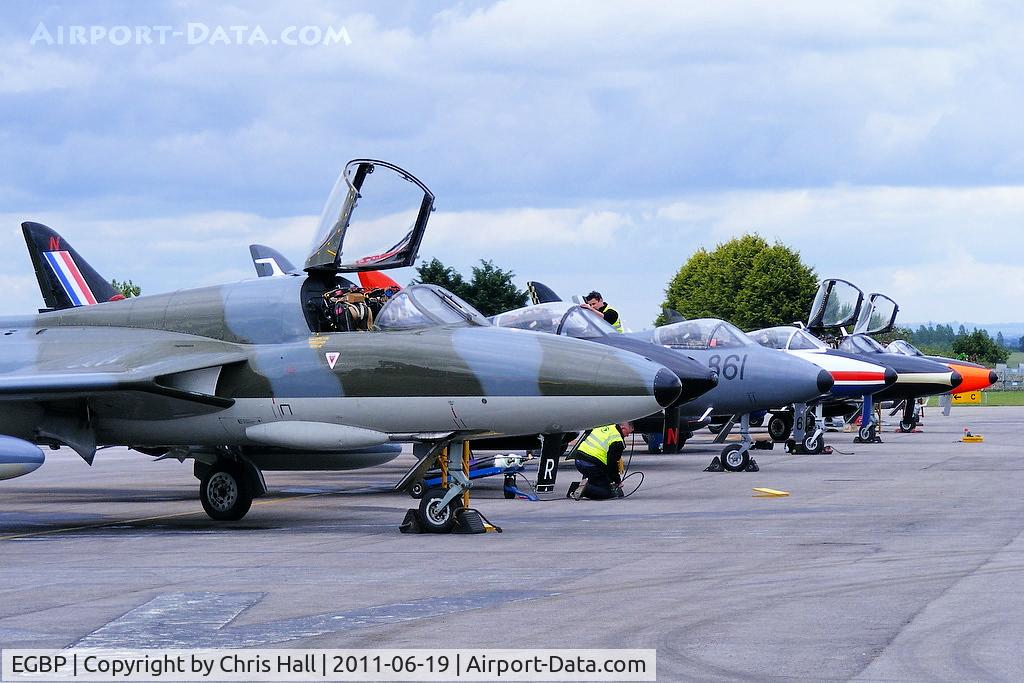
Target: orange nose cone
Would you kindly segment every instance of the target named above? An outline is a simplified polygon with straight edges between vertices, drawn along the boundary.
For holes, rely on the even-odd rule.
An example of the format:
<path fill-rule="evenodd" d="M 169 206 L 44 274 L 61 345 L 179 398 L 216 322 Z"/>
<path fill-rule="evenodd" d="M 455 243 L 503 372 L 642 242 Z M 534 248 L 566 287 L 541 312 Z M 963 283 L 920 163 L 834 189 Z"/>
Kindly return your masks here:
<path fill-rule="evenodd" d="M 955 390 L 956 393 L 964 393 L 981 390 L 993 384 L 991 376 L 993 374 L 989 369 L 951 363 L 948 366 L 962 376 L 962 382 Z"/>

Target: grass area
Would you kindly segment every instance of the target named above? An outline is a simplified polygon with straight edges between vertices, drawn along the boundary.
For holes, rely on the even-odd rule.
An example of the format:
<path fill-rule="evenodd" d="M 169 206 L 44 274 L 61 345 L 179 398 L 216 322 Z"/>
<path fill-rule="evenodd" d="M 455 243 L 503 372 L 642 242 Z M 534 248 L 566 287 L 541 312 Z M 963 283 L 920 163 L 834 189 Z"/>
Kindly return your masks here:
<path fill-rule="evenodd" d="M 1024 391 L 1004 391 L 994 392 L 988 391 L 984 393 L 983 405 L 994 406 L 1024 406 Z"/>
<path fill-rule="evenodd" d="M 1015 367 L 1019 364 L 1024 363 L 1024 352 L 1017 351 L 1019 352 L 1012 352 L 1006 364 L 1010 367 Z"/>

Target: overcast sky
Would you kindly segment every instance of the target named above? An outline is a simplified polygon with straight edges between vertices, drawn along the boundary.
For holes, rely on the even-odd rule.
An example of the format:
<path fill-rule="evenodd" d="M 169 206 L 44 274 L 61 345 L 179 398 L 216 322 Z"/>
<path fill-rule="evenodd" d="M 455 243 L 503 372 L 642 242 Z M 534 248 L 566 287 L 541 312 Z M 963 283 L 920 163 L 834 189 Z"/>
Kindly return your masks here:
<path fill-rule="evenodd" d="M 466 270 L 482 257 L 569 295 L 599 288 L 634 330 L 651 324 L 671 276 L 692 253 L 751 230 L 795 248 L 820 276 L 840 276 L 899 301 L 902 321 L 1024 321 L 1024 51 L 1024 11 L 1018 3 L 936 2 L 660 2 L 334 3 L 298 0 L 287 3 L 7 3 L 0 5 L 0 245 L 0 314 L 26 313 L 42 305 L 20 233 L 21 220 L 40 220 L 61 232 L 104 276 L 132 279 L 150 293 L 250 277 L 248 243 L 270 243 L 301 264 L 328 192 L 347 158 L 366 156 L 391 160 L 419 176 L 437 194 L 437 209 L 420 253 Z"/>

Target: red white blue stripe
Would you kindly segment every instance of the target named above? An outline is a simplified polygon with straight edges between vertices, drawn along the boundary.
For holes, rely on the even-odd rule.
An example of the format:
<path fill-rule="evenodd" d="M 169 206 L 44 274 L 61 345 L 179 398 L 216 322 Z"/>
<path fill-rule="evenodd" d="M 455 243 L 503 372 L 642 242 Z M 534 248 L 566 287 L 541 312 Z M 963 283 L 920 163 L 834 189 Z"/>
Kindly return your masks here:
<path fill-rule="evenodd" d="M 98 302 L 81 272 L 71 256 L 67 251 L 51 251 L 42 253 L 71 301 L 75 306 L 92 305 Z"/>

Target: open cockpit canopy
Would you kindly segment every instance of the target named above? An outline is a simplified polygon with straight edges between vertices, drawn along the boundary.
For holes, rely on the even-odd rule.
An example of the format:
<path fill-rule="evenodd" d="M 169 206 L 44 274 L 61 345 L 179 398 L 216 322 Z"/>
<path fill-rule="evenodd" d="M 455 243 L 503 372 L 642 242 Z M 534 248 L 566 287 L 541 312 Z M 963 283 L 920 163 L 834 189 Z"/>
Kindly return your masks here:
<path fill-rule="evenodd" d="M 864 298 L 862 291 L 850 282 L 835 278 L 822 280 L 811 308 L 806 327 L 813 331 L 823 330 L 851 325 L 857 318 Z"/>
<path fill-rule="evenodd" d="M 895 325 L 895 321 L 899 308 L 895 301 L 883 294 L 873 293 L 869 296 L 867 303 L 863 306 L 854 330 L 854 334 L 883 334 L 892 330 Z"/>
<path fill-rule="evenodd" d="M 414 263 L 434 203 L 434 195 L 422 182 L 406 171 L 388 162 L 369 159 L 357 159 L 349 161 L 336 183 L 324 207 L 310 254 L 303 267 L 307 272 L 325 274 L 378 270 L 409 266 Z M 367 181 L 373 175 L 373 182 Z"/>

